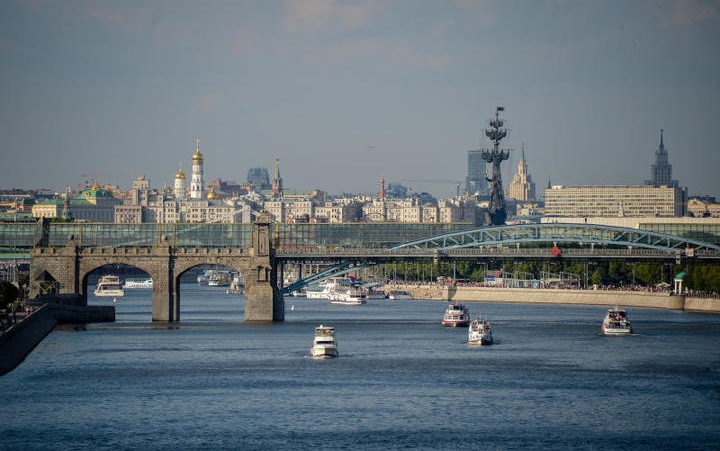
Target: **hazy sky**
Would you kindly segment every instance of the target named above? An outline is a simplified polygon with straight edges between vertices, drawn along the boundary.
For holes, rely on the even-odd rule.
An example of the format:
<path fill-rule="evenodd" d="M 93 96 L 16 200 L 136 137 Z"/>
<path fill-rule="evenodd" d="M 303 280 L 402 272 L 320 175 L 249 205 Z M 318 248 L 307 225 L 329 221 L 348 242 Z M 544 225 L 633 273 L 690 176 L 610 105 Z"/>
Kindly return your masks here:
<path fill-rule="evenodd" d="M 648 178 L 662 127 L 674 176 L 692 194 L 720 195 L 720 0 L 380 0 L 192 1 L 0 0 L 0 137 L 3 147 L 0 169 L 0 188 L 46 188 L 61 190 L 92 177 L 127 189 L 138 174 L 146 174 L 154 188 L 171 183 L 180 163 L 188 176 L 197 137 L 205 158 L 205 179 L 245 181 L 249 167 L 262 166 L 273 172 L 277 157 L 286 189 L 322 189 L 334 195 L 344 192 L 377 193 L 380 178 L 441 197 L 452 195 L 467 173 L 467 150 L 491 146 L 483 131 L 497 106 L 504 106 L 509 133 L 504 143 L 515 152 L 503 175 L 507 188 L 525 142 L 527 162 L 540 194 L 550 179 L 553 184 L 640 184 Z"/>

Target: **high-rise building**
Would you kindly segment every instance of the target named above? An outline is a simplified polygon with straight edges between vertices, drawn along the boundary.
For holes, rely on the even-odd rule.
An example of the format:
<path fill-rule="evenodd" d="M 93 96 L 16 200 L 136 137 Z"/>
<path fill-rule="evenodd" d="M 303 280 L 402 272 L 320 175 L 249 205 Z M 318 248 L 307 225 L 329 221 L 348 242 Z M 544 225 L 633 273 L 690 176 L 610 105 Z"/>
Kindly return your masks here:
<path fill-rule="evenodd" d="M 682 217 L 687 210 L 687 191 L 678 187 L 638 185 L 632 186 L 553 186 L 545 190 L 545 217 L 573 217 L 577 218 L 608 217 Z"/>
<path fill-rule="evenodd" d="M 521 159 L 518 164 L 517 171 L 510 185 L 510 197 L 520 201 L 530 201 L 535 199 L 535 185 L 529 172 L 525 156 L 524 144 L 523 143 L 521 153 Z"/>
<path fill-rule="evenodd" d="M 467 196 L 482 195 L 487 194 L 487 188 L 488 184 L 486 178 L 486 163 L 482 156 L 482 150 L 468 150 L 468 169 L 467 176 L 465 181 L 466 189 L 465 191 Z"/>
<path fill-rule="evenodd" d="M 263 167 L 253 167 L 248 170 L 247 181 L 252 187 L 257 192 L 271 189 L 272 185 L 270 183 L 269 174 L 267 169 Z"/>
<path fill-rule="evenodd" d="M 192 157 L 192 162 L 191 191 L 190 195 L 191 199 L 203 199 L 204 195 L 204 187 L 203 174 L 204 158 L 199 149 L 199 139 L 196 139 L 196 150 Z"/>
<path fill-rule="evenodd" d="M 679 185 L 677 180 L 672 180 L 672 166 L 669 162 L 667 152 L 664 145 L 663 131 L 661 128 L 660 142 L 658 147 L 655 152 L 655 162 L 651 166 L 650 180 L 646 180 L 645 184 L 657 187 L 662 186 L 668 186 L 677 187 Z"/>

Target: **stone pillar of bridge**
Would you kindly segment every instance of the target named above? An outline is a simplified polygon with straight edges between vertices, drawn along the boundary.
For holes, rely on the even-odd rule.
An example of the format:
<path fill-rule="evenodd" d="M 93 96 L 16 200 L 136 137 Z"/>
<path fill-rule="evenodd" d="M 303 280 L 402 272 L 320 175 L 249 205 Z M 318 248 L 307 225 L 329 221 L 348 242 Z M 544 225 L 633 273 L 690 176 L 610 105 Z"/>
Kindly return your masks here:
<path fill-rule="evenodd" d="M 78 246 L 73 236 L 70 236 L 66 245 L 62 248 L 52 247 L 37 247 L 31 250 L 30 285 L 30 298 L 46 295 L 61 294 L 80 294 Z M 87 299 L 85 295 L 84 302 Z"/>
<path fill-rule="evenodd" d="M 277 269 L 274 254 L 274 249 L 270 230 L 271 222 L 267 214 L 263 213 L 253 225 L 250 253 L 249 271 L 245 278 L 245 321 L 279 322 L 284 321 L 284 302 L 277 287 Z"/>
<path fill-rule="evenodd" d="M 160 322 L 174 322 L 179 321 L 179 295 L 174 273 L 174 261 L 169 242 L 167 241 L 166 237 L 162 237 L 161 241 L 153 250 L 153 257 L 159 267 L 153 276 L 152 307 L 152 320 Z"/>

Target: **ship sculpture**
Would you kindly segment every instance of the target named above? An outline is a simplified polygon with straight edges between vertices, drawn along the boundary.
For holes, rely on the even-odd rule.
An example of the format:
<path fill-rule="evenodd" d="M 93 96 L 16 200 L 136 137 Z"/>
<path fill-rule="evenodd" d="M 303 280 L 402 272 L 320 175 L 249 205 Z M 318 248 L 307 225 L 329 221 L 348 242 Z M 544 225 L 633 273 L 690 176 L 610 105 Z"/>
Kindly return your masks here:
<path fill-rule="evenodd" d="M 500 149 L 500 141 L 507 136 L 507 131 L 503 128 L 504 122 L 499 115 L 500 112 L 504 111 L 504 107 L 497 107 L 494 119 L 489 122 L 490 128 L 485 130 L 485 134 L 493 143 L 493 149 L 483 149 L 481 154 L 484 161 L 492 164 L 492 178 L 486 178 L 490 185 L 490 199 L 484 225 L 504 225 L 507 217 L 506 206 L 503 191 L 500 167 L 501 162 L 509 159 L 510 149 Z"/>

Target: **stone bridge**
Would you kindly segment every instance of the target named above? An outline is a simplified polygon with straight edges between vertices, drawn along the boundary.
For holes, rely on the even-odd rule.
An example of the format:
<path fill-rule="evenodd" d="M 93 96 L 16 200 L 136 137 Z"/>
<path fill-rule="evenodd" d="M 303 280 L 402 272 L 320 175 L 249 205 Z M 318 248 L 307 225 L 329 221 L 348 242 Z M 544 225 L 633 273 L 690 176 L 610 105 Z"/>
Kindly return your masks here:
<path fill-rule="evenodd" d="M 154 247 L 131 247 L 117 248 L 111 247 L 79 246 L 74 236 L 70 236 L 65 246 L 37 247 L 31 250 L 30 291 L 31 298 L 43 295 L 43 283 L 50 281 L 57 294 L 76 295 L 82 305 L 87 305 L 89 275 L 94 271 L 107 265 L 118 264 L 130 265 L 147 272 L 153 280 L 152 299 L 152 321 L 176 322 L 180 319 L 181 302 L 180 277 L 189 270 L 200 265 L 222 265 L 241 273 L 245 279 L 245 321 L 284 321 L 283 299 L 277 288 L 277 275 L 274 252 L 271 242 L 270 221 L 257 221 L 253 227 L 250 247 L 231 247 L 217 248 L 172 246 L 164 236 Z"/>

